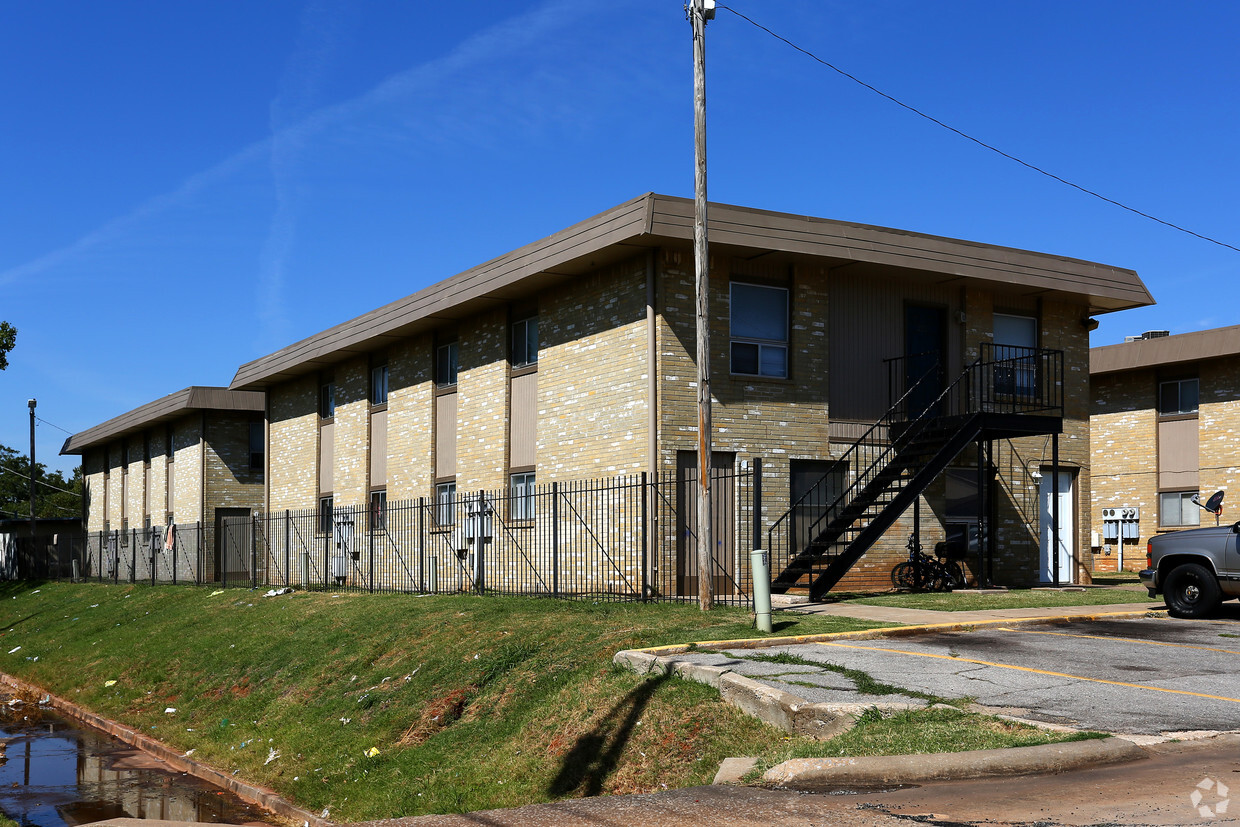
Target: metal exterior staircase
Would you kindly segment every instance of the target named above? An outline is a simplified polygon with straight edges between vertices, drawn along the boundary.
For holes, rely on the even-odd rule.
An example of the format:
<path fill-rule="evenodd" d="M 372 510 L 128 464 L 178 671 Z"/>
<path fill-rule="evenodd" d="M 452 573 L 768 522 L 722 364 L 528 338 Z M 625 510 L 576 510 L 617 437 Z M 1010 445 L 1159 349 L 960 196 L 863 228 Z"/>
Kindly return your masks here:
<path fill-rule="evenodd" d="M 1063 426 L 1063 353 L 1059 351 L 986 345 L 980 357 L 935 396 L 942 375 L 938 364 L 920 376 L 905 380 L 905 359 L 888 360 L 889 385 L 894 404 L 769 530 L 767 546 L 771 554 L 774 594 L 807 587 L 811 600 L 818 600 L 838 582 L 971 442 L 1059 432 Z"/>

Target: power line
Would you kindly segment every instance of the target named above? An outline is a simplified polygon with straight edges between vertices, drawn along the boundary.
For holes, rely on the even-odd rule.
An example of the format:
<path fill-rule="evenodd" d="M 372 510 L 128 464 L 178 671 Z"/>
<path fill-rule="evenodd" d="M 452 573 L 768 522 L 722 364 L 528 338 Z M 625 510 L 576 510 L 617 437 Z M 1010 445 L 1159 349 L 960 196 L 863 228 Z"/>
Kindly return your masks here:
<path fill-rule="evenodd" d="M 838 67 L 726 5 L 718 6 L 728 11 L 797 51 L 902 108 L 986 149 L 1025 167 L 1079 191 L 1147 219 L 1205 241 L 1239 252 L 1240 248 L 1157 217 L 1070 181 L 991 145 L 933 117 L 881 90 Z"/>
<path fill-rule="evenodd" d="M 62 427 L 48 421 L 36 415 L 35 418 L 37 421 L 50 426 L 67 434 L 71 436 L 75 435 L 70 431 Z"/>
<path fill-rule="evenodd" d="M 75 492 L 52 485 L 36 478 L 35 482 L 48 488 L 75 496 L 80 498 L 82 495 Z M 31 478 L 9 467 L 0 465 L 0 469 L 16 475 L 30 481 Z"/>

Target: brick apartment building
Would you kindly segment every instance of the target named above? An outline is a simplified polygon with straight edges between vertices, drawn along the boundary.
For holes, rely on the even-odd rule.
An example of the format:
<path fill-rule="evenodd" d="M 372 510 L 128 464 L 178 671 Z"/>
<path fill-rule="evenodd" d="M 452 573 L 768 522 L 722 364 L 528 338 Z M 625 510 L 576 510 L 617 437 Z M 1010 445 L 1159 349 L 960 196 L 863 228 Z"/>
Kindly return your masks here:
<path fill-rule="evenodd" d="M 1153 303 L 1139 277 L 1129 270 L 1079 260 L 865 225 L 714 204 L 710 224 L 715 467 L 743 471 L 761 459 L 762 508 L 755 542 L 771 545 L 782 587 L 881 588 L 904 551 L 915 511 L 925 545 L 951 535 L 971 544 L 969 567 L 975 575 L 1009 585 L 1078 580 L 1090 569 L 1090 519 L 1089 332 L 1092 316 Z M 528 494 L 550 483 L 638 474 L 672 477 L 682 498 L 697 467 L 692 201 L 650 193 L 404 298 L 239 367 L 230 389 L 266 394 L 267 448 L 261 507 L 269 514 L 316 509 L 318 535 L 330 536 L 334 513 L 370 514 L 371 545 L 395 502 L 444 504 L 476 490 L 507 492 L 507 521 L 518 528 L 535 517 Z M 820 532 L 838 494 L 864 477 L 857 440 L 891 444 L 907 427 L 886 412 L 906 391 L 902 410 L 955 412 L 972 417 L 969 431 L 939 430 L 932 460 L 885 466 L 905 480 L 927 471 L 911 495 L 894 491 L 844 529 Z M 677 572 L 674 589 L 693 589 L 691 556 L 682 542 L 692 526 L 659 526 L 652 511 L 650 531 L 679 537 L 641 565 Z M 860 559 L 845 559 L 841 544 L 880 522 L 887 527 Z M 717 551 L 728 571 L 747 566 L 748 548 L 725 538 Z M 720 534 L 753 517 L 724 501 Z M 1049 513 L 1059 513 L 1061 555 L 1052 559 Z M 307 530 L 287 525 L 267 532 L 294 544 Z M 108 467 L 121 468 L 121 446 L 113 440 Z M 339 571 L 337 581 L 365 574 Z M 431 513 L 431 524 L 454 518 Z"/>
<path fill-rule="evenodd" d="M 1100 570 L 1144 569 L 1146 540 L 1153 534 L 1213 523 L 1213 517 L 1191 501 L 1195 494 L 1203 501 L 1220 489 L 1232 498 L 1240 478 L 1240 356 L 1240 325 L 1175 335 L 1159 332 L 1147 333 L 1123 343 L 1095 348 L 1090 352 L 1091 390 L 1092 501 L 1090 512 L 1095 563 Z M 1225 500 L 1224 509 L 1237 507 Z"/>
<path fill-rule="evenodd" d="M 81 455 L 85 482 L 85 523 L 89 560 L 110 570 L 83 573 L 134 576 L 134 572 L 117 572 L 115 567 L 138 567 L 137 579 L 143 579 L 155 564 L 149 557 L 152 529 L 176 524 L 189 550 L 180 560 L 180 578 L 217 580 L 223 568 L 217 541 L 223 539 L 223 519 L 232 516 L 249 517 L 263 507 L 264 429 L 264 394 L 192 385 L 67 438 L 60 453 Z"/>

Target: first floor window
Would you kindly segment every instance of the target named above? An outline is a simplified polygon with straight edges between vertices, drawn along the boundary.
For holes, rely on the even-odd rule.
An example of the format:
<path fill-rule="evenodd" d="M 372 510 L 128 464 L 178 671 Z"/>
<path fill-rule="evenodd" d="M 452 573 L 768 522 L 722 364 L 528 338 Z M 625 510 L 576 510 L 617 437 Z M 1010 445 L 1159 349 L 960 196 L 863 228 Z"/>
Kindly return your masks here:
<path fill-rule="evenodd" d="M 1200 508 L 1192 502 L 1192 497 L 1198 493 L 1194 491 L 1184 491 L 1182 492 L 1165 492 L 1160 494 L 1160 510 L 1159 521 L 1161 526 L 1191 526 L 1200 525 Z"/>
<path fill-rule="evenodd" d="M 370 500 L 370 524 L 372 530 L 382 530 L 386 528 L 386 514 L 387 510 L 386 501 L 386 490 L 371 491 Z"/>
<path fill-rule="evenodd" d="M 512 474 L 510 478 L 510 505 L 509 512 L 511 520 L 532 520 L 535 516 L 535 472 L 521 472 Z"/>
<path fill-rule="evenodd" d="M 435 490 L 435 498 L 434 521 L 438 526 L 449 526 L 455 524 L 456 487 L 456 483 L 452 481 L 437 484 Z"/>
<path fill-rule="evenodd" d="M 788 376 L 789 304 L 787 289 L 734 282 L 730 285 L 730 335 L 731 339 L 730 366 L 733 374 L 783 378 Z"/>
<path fill-rule="evenodd" d="M 333 496 L 324 496 L 319 499 L 318 520 L 320 534 L 330 534 L 333 529 Z"/>

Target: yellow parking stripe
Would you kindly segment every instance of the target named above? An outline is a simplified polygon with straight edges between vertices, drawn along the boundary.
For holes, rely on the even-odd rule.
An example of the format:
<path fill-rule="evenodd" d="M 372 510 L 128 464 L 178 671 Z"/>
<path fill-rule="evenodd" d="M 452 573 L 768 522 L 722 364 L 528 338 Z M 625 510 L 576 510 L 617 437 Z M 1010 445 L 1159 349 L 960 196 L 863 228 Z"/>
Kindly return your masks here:
<path fill-rule="evenodd" d="M 1130 642 L 1153 645 L 1223 653 L 1234 655 L 1240 655 L 1240 651 L 1235 650 L 1176 643 L 1153 641 L 1137 638 L 1110 636 L 1077 634 L 1027 630 L 1002 627 L 997 630 L 999 631 L 1027 634 L 1047 635 L 1100 640 Z"/>
<path fill-rule="evenodd" d="M 945 655 L 879 647 L 871 647 L 833 642 L 821 642 L 813 645 L 845 648 L 885 653 L 892 653 L 970 663 L 1089 682 L 1175 694 L 1186 695 L 1200 698 L 1240 703 L 1240 699 L 1166 688 L 1101 679 L 987 661 L 958 656 Z"/>

